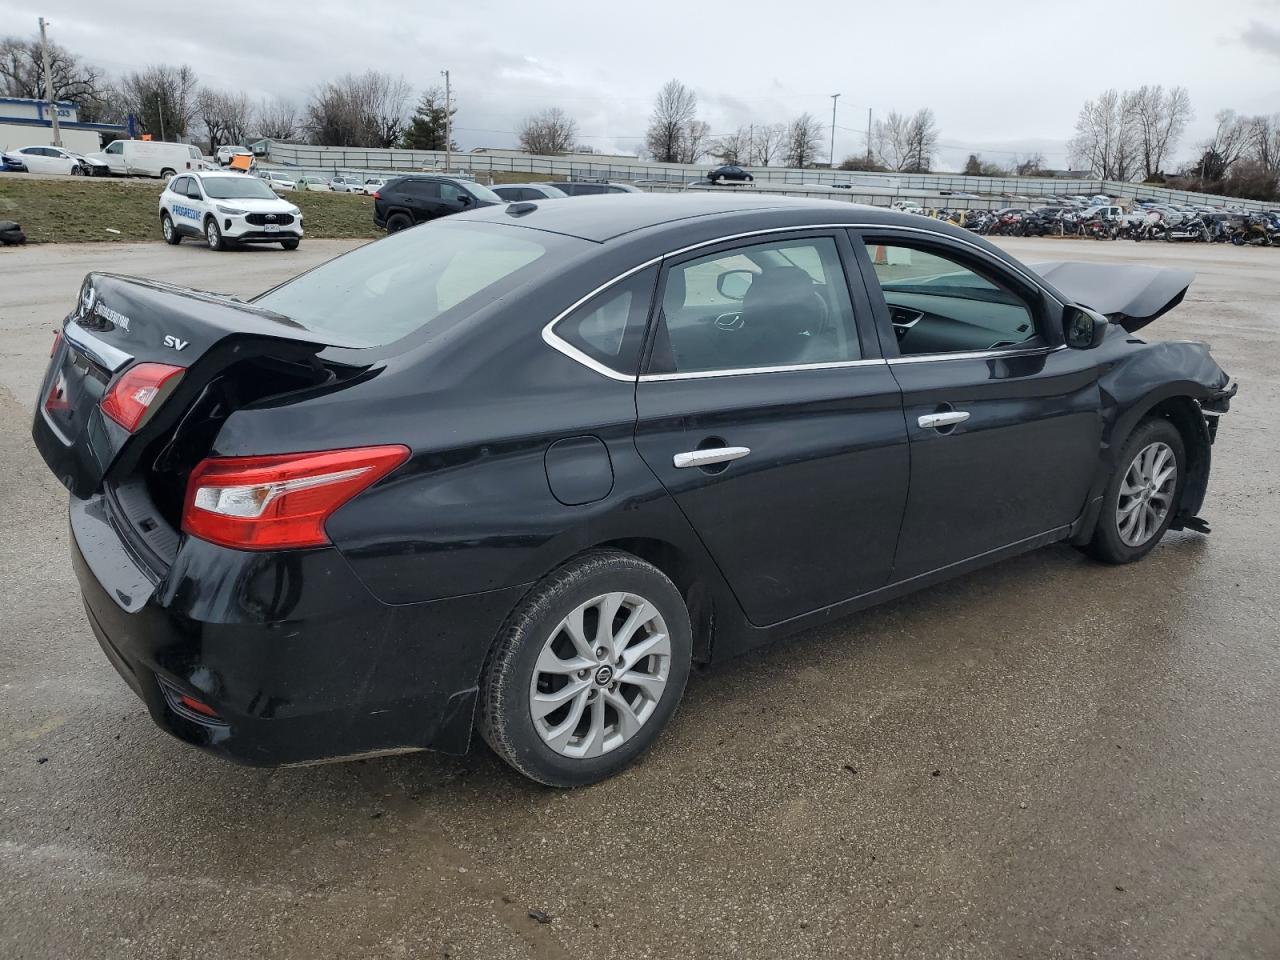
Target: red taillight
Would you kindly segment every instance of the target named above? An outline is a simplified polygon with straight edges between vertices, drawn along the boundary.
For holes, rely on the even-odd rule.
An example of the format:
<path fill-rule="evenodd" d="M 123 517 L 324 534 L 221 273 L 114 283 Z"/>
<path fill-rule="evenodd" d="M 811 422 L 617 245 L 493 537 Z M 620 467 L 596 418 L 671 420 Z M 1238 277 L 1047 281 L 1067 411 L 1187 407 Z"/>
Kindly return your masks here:
<path fill-rule="evenodd" d="M 131 367 L 118 377 L 101 400 L 101 410 L 109 417 L 131 433 L 136 431 L 146 417 L 156 399 L 176 385 L 176 380 L 183 372 L 185 368 L 157 363 L 140 363 Z"/>
<path fill-rule="evenodd" d="M 269 550 L 315 546 L 330 543 L 323 524 L 343 504 L 403 463 L 410 451 L 402 445 L 389 445 L 341 450 L 252 457 L 212 457 L 201 462 L 190 475 L 181 527 L 186 533 L 224 546 L 249 550 Z"/>
<path fill-rule="evenodd" d="M 369 195 L 375 200 L 380 198 L 380 194 L 378 191 L 375 191 Z"/>
<path fill-rule="evenodd" d="M 50 358 L 53 358 L 56 354 L 60 345 L 61 345 L 63 338 L 63 334 L 62 330 L 56 330 L 54 340 L 51 347 Z"/>

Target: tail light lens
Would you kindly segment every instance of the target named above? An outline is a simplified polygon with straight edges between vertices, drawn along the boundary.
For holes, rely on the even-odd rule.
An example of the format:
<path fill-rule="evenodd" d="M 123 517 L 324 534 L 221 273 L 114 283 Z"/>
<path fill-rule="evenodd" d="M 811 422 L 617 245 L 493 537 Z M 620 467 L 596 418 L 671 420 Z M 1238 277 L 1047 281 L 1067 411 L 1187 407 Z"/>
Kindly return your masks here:
<path fill-rule="evenodd" d="M 158 399 L 172 390 L 181 374 L 185 372 L 185 368 L 157 363 L 139 363 L 129 368 L 114 381 L 103 398 L 100 405 L 104 414 L 132 433 L 139 428 Z"/>
<path fill-rule="evenodd" d="M 375 190 L 371 195 L 372 198 L 376 200 L 381 198 L 380 197 L 380 193 L 379 192 Z"/>
<path fill-rule="evenodd" d="M 398 444 L 340 450 L 254 457 L 213 457 L 200 462 L 189 478 L 181 528 L 188 534 L 221 545 L 244 550 L 271 550 L 316 546 L 330 543 L 323 525 L 337 509 L 408 459 L 409 449 Z"/>

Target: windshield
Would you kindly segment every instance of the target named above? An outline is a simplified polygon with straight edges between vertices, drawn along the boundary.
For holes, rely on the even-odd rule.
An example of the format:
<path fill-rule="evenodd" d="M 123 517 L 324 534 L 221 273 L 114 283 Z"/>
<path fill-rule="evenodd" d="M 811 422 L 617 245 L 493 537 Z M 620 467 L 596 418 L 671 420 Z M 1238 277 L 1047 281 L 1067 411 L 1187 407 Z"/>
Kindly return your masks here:
<path fill-rule="evenodd" d="M 446 315 L 466 316 L 504 295 L 542 271 L 547 255 L 586 247 L 586 241 L 506 225 L 442 220 L 399 232 L 325 264 L 261 296 L 254 304 L 295 320 L 310 330 L 332 335 L 346 342 L 372 347 L 389 344 Z"/>
<path fill-rule="evenodd" d="M 234 199 L 243 198 L 266 199 L 276 199 L 276 195 L 264 181 L 251 177 L 230 176 L 205 178 L 201 181 L 208 196 L 215 199 Z"/>
<path fill-rule="evenodd" d="M 478 199 L 495 203 L 500 203 L 504 202 L 501 197 L 488 188 L 474 181 L 461 181 L 464 186 Z"/>

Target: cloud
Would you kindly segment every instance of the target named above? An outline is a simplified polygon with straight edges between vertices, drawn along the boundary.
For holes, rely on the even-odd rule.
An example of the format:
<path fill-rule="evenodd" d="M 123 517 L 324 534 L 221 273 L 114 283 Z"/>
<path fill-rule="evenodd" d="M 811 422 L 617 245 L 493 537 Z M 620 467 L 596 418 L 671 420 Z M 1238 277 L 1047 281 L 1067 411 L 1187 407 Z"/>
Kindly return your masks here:
<path fill-rule="evenodd" d="M 1250 22 L 1248 28 L 1241 33 L 1241 40 L 1246 46 L 1258 52 L 1280 59 L 1280 30 L 1255 20 Z"/>

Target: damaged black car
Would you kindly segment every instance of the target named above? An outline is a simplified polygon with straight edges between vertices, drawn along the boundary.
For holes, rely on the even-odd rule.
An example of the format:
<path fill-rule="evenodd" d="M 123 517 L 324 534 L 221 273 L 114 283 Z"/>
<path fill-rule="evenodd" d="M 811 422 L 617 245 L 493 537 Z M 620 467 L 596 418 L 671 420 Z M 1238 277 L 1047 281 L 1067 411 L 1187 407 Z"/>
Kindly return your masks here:
<path fill-rule="evenodd" d="M 1143 341 L 1135 332 L 1182 301 L 1192 275 L 1158 268 L 1065 263 L 1029 267 L 962 229 L 883 209 L 773 197 L 651 196 L 493 206 L 404 231 L 325 264 L 246 303 L 154 282 L 91 273 L 59 334 L 36 407 L 35 444 L 70 494 L 71 550 L 89 621 L 107 657 L 170 734 L 232 760 L 270 766 L 424 749 L 465 752 L 477 731 L 516 770 L 544 784 L 579 786 L 617 773 L 653 743 L 679 704 L 692 663 L 718 662 L 802 629 L 1044 545 L 1066 540 L 1107 564 L 1142 559 L 1170 529 L 1199 529 L 1218 424 L 1237 388 L 1200 343 Z"/>

